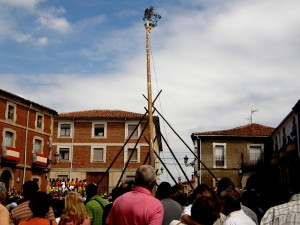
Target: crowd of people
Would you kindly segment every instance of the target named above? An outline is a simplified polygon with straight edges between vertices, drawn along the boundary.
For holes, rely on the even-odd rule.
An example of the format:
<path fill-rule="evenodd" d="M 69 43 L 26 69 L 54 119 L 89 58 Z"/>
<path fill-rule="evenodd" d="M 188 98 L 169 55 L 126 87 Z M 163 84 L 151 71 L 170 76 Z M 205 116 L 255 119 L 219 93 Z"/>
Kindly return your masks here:
<path fill-rule="evenodd" d="M 4 183 L 0 182 L 0 225 L 107 225 L 260 225 L 293 225 L 300 224 L 300 194 L 294 194 L 288 202 L 265 209 L 258 204 L 248 204 L 250 201 L 243 201 L 245 193 L 240 189 L 236 187 L 234 183 L 228 176 L 219 180 L 216 190 L 205 184 L 200 184 L 195 188 L 190 196 L 185 196 L 176 186 L 172 187 L 168 182 L 162 182 L 157 186 L 154 168 L 148 165 L 143 165 L 137 169 L 134 183 L 124 183 L 113 190 L 109 198 L 99 194 L 97 185 L 93 183 L 86 183 L 82 186 L 70 183 L 63 185 L 51 184 L 50 194 L 40 191 L 38 185 L 35 181 L 26 181 L 22 187 L 22 194 L 13 189 L 7 190 Z"/>

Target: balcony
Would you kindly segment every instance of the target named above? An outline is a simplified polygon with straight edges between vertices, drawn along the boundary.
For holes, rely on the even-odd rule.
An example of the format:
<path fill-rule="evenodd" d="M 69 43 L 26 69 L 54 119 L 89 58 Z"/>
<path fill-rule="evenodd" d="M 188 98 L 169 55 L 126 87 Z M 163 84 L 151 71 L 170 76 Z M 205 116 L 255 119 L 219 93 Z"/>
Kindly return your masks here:
<path fill-rule="evenodd" d="M 20 158 L 20 150 L 18 149 L 7 146 L 2 146 L 1 151 L 1 162 L 12 163 L 17 164 L 19 162 Z"/>
<path fill-rule="evenodd" d="M 37 153 L 33 153 L 32 156 L 33 156 L 32 161 L 32 167 L 37 168 L 45 169 L 47 167 L 48 163 L 48 159 L 46 155 Z"/>
<path fill-rule="evenodd" d="M 264 157 L 262 153 L 261 152 L 257 152 L 255 153 L 247 154 L 243 154 L 241 155 L 241 159 L 242 163 L 241 168 L 243 172 L 247 172 L 254 171 L 262 167 L 264 161 L 263 158 Z"/>
<path fill-rule="evenodd" d="M 288 144 L 287 144 L 286 148 L 286 152 L 289 153 L 295 152 L 296 151 L 296 147 L 295 143 L 290 143 Z"/>

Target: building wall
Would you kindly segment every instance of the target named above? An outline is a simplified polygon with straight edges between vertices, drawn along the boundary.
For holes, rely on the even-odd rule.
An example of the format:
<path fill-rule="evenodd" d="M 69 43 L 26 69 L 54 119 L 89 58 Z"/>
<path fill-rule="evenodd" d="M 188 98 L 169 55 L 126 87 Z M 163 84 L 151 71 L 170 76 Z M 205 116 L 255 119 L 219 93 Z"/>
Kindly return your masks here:
<path fill-rule="evenodd" d="M 33 158 L 34 140 L 37 139 L 41 140 L 41 153 L 48 157 L 49 155 L 49 143 L 51 140 L 52 133 L 53 115 L 55 111 L 48 110 L 40 106 L 20 98 L 16 97 L 7 96 L 1 92 L 0 95 L 0 132 L 1 154 L 0 174 L 4 176 L 9 172 L 11 176 L 10 180 L 6 182 L 8 188 L 16 187 L 17 190 L 20 191 L 23 183 L 28 180 L 37 179 L 41 190 L 46 190 L 47 184 L 47 173 L 46 166 L 43 168 L 37 168 L 33 167 Z M 11 162 L 3 159 L 2 151 L 5 145 L 5 132 L 7 131 L 14 133 L 14 139 L 12 147 L 19 150 L 19 160 L 15 162 Z M 12 104 L 15 108 L 14 120 L 7 119 L 7 104 Z M 43 116 L 43 124 L 42 128 L 37 128 L 37 114 Z"/>
<path fill-rule="evenodd" d="M 214 138 L 201 138 L 201 160 L 212 173 L 219 179 L 223 177 L 230 177 L 234 181 L 236 185 L 240 187 L 244 187 L 246 179 L 245 178 L 250 176 L 251 172 L 240 174 L 242 167 L 243 157 L 245 163 L 245 159 L 248 154 L 248 144 L 264 144 L 266 149 L 266 144 L 264 139 L 258 138 L 247 138 L 249 139 L 241 138 L 220 138 L 216 137 Z M 214 166 L 213 151 L 213 143 L 226 144 L 225 166 L 221 168 Z M 201 182 L 207 184 L 211 186 L 215 186 L 216 182 L 210 173 L 201 165 Z"/>
<path fill-rule="evenodd" d="M 134 138 L 130 139 L 128 143 L 121 152 L 122 147 L 127 140 L 127 137 L 125 136 L 127 123 L 138 123 L 139 120 L 110 119 L 106 121 L 94 119 L 93 120 L 75 119 L 66 120 L 58 117 L 54 123 L 54 127 L 52 149 L 52 161 L 54 161 L 53 154 L 59 151 L 59 147 L 69 147 L 74 156 L 67 160 L 61 160 L 56 164 L 52 164 L 50 178 L 56 178 L 62 175 L 67 175 L 69 179 L 75 179 L 77 178 L 83 180 L 87 178 L 88 173 L 96 172 L 97 173 L 101 173 L 105 172 L 113 160 L 115 160 L 108 173 L 108 183 L 109 183 L 107 192 L 110 192 L 116 185 L 124 168 L 126 163 L 127 147 L 131 147 L 133 148 L 138 139 Z M 148 128 L 146 128 L 137 146 L 139 150 L 139 160 L 136 162 L 130 162 L 125 173 L 123 181 L 130 178 L 134 177 L 136 169 L 141 165 L 143 165 L 149 150 L 148 144 L 144 137 L 148 137 Z M 93 122 L 95 122 L 100 121 L 106 123 L 106 137 L 92 137 L 92 132 Z M 91 162 L 92 147 L 105 147 L 105 160 L 102 162 Z M 59 137 L 60 123 L 71 123 L 74 130 L 74 140 L 73 137 L 73 131 L 71 131 L 71 138 L 65 138 Z M 140 125 L 139 132 L 141 133 L 146 123 L 146 121 Z M 155 144 L 155 148 L 158 152 L 158 144 Z M 117 156 L 120 151 L 121 151 L 118 157 Z"/>
<path fill-rule="evenodd" d="M 300 171 L 300 163 L 299 138 L 300 140 L 299 131 L 299 114 L 292 111 L 278 126 L 273 133 L 271 137 L 273 141 L 273 152 L 272 159 L 270 163 L 270 168 L 269 177 L 271 178 L 273 186 L 286 190 L 297 193 L 300 189 L 300 183 L 298 178 L 299 176 L 298 172 Z"/>

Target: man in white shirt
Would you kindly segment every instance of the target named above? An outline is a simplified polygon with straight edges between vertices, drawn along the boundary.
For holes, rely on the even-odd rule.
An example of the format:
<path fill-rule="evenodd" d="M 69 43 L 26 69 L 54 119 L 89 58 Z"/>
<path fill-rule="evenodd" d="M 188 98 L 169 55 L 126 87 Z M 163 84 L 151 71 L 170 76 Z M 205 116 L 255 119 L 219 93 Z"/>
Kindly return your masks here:
<path fill-rule="evenodd" d="M 227 216 L 225 221 L 224 221 L 223 225 L 255 225 L 255 222 L 248 216 L 247 216 L 241 208 L 240 199 L 240 195 L 238 191 L 233 189 L 228 189 L 226 190 L 221 192 L 221 196 L 223 200 L 224 205 L 222 206 L 224 207 L 222 212 Z"/>

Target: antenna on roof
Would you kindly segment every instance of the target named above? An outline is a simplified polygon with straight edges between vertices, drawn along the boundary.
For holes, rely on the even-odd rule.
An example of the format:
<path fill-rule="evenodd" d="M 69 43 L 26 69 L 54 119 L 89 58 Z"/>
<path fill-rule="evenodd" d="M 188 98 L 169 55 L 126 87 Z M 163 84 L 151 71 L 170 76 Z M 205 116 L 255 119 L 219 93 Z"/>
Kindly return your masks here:
<path fill-rule="evenodd" d="M 253 119 L 253 117 L 254 113 L 258 111 L 258 109 L 251 109 L 250 112 L 250 116 L 248 120 L 249 120 L 252 125 Z"/>

